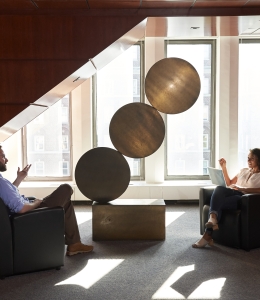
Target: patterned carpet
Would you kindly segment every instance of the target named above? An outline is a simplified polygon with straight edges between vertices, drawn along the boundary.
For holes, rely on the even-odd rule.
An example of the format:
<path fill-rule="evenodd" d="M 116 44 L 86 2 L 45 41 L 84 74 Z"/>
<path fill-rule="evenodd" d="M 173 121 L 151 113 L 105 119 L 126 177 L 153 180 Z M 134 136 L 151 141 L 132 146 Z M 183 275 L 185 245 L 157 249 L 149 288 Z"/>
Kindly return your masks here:
<path fill-rule="evenodd" d="M 116 241 L 92 242 L 91 213 L 91 206 L 77 205 L 75 207 L 83 243 L 94 244 L 94 252 L 89 254 L 82 254 L 65 258 L 65 266 L 58 271 L 51 270 L 9 277 L 0 281 L 0 300 L 28 299 L 32 300 L 49 299 L 128 300 L 169 299 L 215 299 L 240 300 L 259 299 L 260 263 L 259 265 L 260 249 L 252 250 L 250 252 L 226 247 L 216 244 L 212 247 L 208 247 L 204 249 L 193 249 L 190 245 L 199 238 L 199 211 L 198 204 L 177 204 L 166 206 L 166 241 Z"/>

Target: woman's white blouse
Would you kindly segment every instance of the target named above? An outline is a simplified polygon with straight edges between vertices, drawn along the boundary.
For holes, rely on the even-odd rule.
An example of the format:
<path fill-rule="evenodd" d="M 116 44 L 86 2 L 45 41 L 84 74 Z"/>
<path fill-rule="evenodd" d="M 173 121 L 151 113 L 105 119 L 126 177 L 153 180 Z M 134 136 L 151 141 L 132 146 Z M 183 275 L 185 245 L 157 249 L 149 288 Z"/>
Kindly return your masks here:
<path fill-rule="evenodd" d="M 251 172 L 252 173 L 251 169 L 247 168 L 244 168 L 240 170 L 240 171 L 237 175 L 237 180 L 236 184 L 243 187 L 254 188 L 260 188 L 260 173 L 255 173 L 250 176 Z"/>

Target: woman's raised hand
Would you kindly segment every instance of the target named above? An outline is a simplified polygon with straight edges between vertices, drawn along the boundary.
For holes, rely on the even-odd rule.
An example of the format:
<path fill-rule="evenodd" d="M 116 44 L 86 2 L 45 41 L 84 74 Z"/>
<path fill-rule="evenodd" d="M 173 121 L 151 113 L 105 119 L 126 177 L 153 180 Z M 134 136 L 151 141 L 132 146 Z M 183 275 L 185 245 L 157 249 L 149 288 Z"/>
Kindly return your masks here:
<path fill-rule="evenodd" d="M 226 167 L 226 160 L 224 158 L 220 158 L 219 161 L 219 165 L 220 163 L 221 168 Z"/>

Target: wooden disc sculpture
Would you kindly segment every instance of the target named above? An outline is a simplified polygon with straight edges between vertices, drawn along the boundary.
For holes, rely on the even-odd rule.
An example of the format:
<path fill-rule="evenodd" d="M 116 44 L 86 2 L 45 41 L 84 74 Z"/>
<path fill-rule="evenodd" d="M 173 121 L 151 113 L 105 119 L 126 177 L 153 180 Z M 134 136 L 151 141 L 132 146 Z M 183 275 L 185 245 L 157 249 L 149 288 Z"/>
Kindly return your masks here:
<path fill-rule="evenodd" d="M 117 198 L 122 195 L 129 185 L 130 179 L 130 169 L 126 160 L 123 155 L 133 158 L 143 158 L 148 156 L 155 152 L 162 144 L 165 134 L 165 125 L 163 119 L 158 111 L 168 114 L 177 114 L 185 111 L 191 107 L 196 101 L 200 92 L 200 79 L 198 73 L 192 65 L 183 59 L 177 58 L 166 58 L 159 61 L 150 68 L 145 80 L 145 91 L 148 99 L 152 106 L 142 103 L 130 103 L 120 108 L 114 115 L 111 120 L 109 128 L 109 132 L 112 143 L 118 151 L 108 148 L 102 147 L 93 149 L 87 152 L 81 157 L 76 166 L 75 173 L 75 179 L 78 187 L 82 193 L 91 200 L 101 203 L 106 203 Z"/>
<path fill-rule="evenodd" d="M 159 61 L 152 66 L 148 72 L 145 81 L 145 91 L 147 98 L 154 108 L 161 112 L 168 114 L 176 114 L 181 113 L 189 109 L 196 101 L 199 95 L 201 85 L 199 76 L 195 68 L 188 62 L 179 58 L 166 58 Z"/>
<path fill-rule="evenodd" d="M 133 158 L 142 158 L 150 155 L 158 149 L 162 143 L 165 135 L 165 124 L 159 112 L 151 106 L 143 103 L 136 103 L 138 102 L 128 104 L 120 108 L 114 115 L 111 120 L 109 128 L 110 139 L 117 150 L 124 155 Z"/>
<path fill-rule="evenodd" d="M 79 160 L 76 166 L 75 173 L 75 179 L 78 187 L 81 192 L 92 201 L 96 201 L 100 203 L 106 203 L 117 198 L 122 195 L 129 185 L 130 179 L 130 169 L 128 164 L 123 155 L 114 149 L 102 147 L 92 149 L 84 154 Z"/>

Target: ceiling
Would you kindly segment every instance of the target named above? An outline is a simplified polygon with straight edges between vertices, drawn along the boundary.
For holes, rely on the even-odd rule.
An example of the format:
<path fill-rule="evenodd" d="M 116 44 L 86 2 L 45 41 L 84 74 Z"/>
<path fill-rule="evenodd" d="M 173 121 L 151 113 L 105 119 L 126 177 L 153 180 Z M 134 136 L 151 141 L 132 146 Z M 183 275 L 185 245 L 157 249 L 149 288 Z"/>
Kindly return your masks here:
<path fill-rule="evenodd" d="M 250 35 L 255 37 L 260 35 L 260 0 L 0 0 L 0 15 L 16 14 L 37 15 L 47 14 L 56 15 L 71 15 L 76 14 L 85 16 L 115 16 L 130 15 L 148 18 L 146 33 L 146 37 L 156 36 L 178 38 L 189 38 L 217 36 L 229 36 Z"/>
<path fill-rule="evenodd" d="M 66 9 L 70 8 L 85 9 L 105 9 L 126 8 L 124 9 L 133 8 L 137 9 L 140 8 L 161 8 L 200 7 L 246 7 L 255 6 L 259 5 L 259 0 L 0 0 L 0 8 L 23 9 Z"/>
<path fill-rule="evenodd" d="M 145 37 L 161 37 L 177 39 L 204 38 L 226 36 L 238 36 L 242 38 L 258 38 L 260 35 L 260 15 L 256 16 L 226 16 L 218 17 L 220 16 L 197 17 L 149 17 L 148 19 Z"/>
<path fill-rule="evenodd" d="M 77 9 L 89 11 L 91 10 L 118 9 L 132 9 L 136 10 L 157 9 L 179 9 L 177 10 L 186 9 L 192 10 L 208 8 L 213 10 L 221 8 L 246 10 L 251 8 L 260 6 L 260 0 L 0 0 L 0 10 L 29 10 L 34 11 L 54 9 L 56 10 Z"/>

